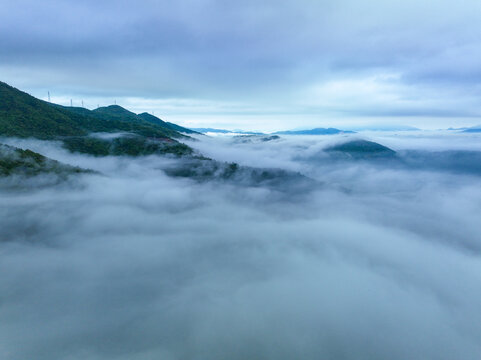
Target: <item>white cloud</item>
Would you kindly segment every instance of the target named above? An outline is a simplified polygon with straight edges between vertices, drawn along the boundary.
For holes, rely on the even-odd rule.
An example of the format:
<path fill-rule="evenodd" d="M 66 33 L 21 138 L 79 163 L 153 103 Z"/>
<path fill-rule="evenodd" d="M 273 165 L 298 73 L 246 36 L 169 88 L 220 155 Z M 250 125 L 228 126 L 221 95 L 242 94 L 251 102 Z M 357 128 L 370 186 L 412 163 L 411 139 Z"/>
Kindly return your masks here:
<path fill-rule="evenodd" d="M 186 359 L 207 356 L 212 359 L 278 358 L 371 359 L 375 358 L 408 359 L 476 359 L 480 357 L 481 315 L 479 307 L 479 215 L 481 199 L 478 175 L 445 171 L 356 163 L 328 163 L 322 156 L 322 148 L 344 137 L 287 137 L 271 142 L 232 143 L 236 138 L 215 138 L 193 143 L 207 155 L 252 166 L 278 167 L 298 171 L 322 181 L 325 185 L 308 194 L 279 197 L 271 189 L 238 186 L 226 183 L 202 183 L 167 177 L 162 170 L 174 160 L 152 156 L 143 158 L 98 158 L 68 154 L 54 143 L 9 139 L 10 143 L 28 147 L 65 162 L 104 171 L 105 176 L 87 175 L 63 186 L 2 193 L 0 208 L 1 295 L 0 352 L 8 358 L 68 359 Z M 471 136 L 432 135 L 430 142 L 440 150 L 457 148 L 451 142 L 475 141 Z M 381 135 L 383 142 L 405 150 L 410 139 Z M 411 150 L 420 148 L 421 141 L 412 141 Z"/>

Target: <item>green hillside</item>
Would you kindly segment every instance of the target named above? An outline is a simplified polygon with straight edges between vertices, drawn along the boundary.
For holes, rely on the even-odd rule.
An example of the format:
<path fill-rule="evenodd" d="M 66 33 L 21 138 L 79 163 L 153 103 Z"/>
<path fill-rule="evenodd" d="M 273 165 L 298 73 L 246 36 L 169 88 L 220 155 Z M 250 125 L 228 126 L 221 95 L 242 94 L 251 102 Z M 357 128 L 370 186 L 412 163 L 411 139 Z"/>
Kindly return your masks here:
<path fill-rule="evenodd" d="M 14 88 L 4 83 L 0 82 L 0 135 L 5 136 L 28 137 L 34 137 L 42 139 L 47 139 L 59 136 L 63 136 L 86 135 L 88 131 L 81 123 L 77 117 L 58 110 L 48 104 Z"/>
<path fill-rule="evenodd" d="M 150 123 L 165 127 L 178 132 L 190 134 L 201 134 L 197 132 L 187 128 L 168 122 L 166 122 L 155 116 L 145 112 L 138 115 L 141 119 Z"/>
<path fill-rule="evenodd" d="M 370 141 L 358 139 L 335 145 L 325 149 L 326 152 L 334 154 L 337 156 L 342 155 L 346 156 L 350 158 L 361 159 L 386 158 L 391 158 L 397 155 L 395 151 L 387 147 L 377 143 Z"/>
<path fill-rule="evenodd" d="M 93 115 L 97 116 L 102 119 L 108 120 L 129 121 L 134 121 L 139 122 L 140 120 L 138 116 L 134 113 L 118 105 L 112 105 L 104 107 L 100 107 L 92 111 Z"/>
<path fill-rule="evenodd" d="M 4 176 L 15 175 L 32 176 L 47 173 L 54 173 L 58 175 L 66 175 L 76 173 L 89 172 L 88 170 L 84 170 L 77 167 L 70 166 L 48 158 L 30 150 L 25 150 L 2 144 L 0 144 L 0 177 Z"/>
<path fill-rule="evenodd" d="M 91 111 L 87 109 L 75 107 L 66 107 L 42 101 L 4 83 L 0 82 L 0 136 L 33 137 L 41 139 L 53 139 L 65 136 L 82 136 L 92 132 L 129 132 L 148 137 L 163 138 L 181 138 L 186 137 L 171 128 L 148 122 L 131 112 L 119 106 L 111 106 Z"/>
<path fill-rule="evenodd" d="M 174 124 L 165 123 L 159 119 L 158 123 L 144 120 L 142 116 L 137 115 L 117 105 L 99 108 L 93 111 L 78 107 L 67 107 L 43 101 L 4 83 L 0 82 L 0 136 L 25 138 L 30 137 L 45 140 L 59 140 L 63 142 L 64 146 L 71 151 L 91 154 L 96 156 L 111 155 L 126 155 L 133 156 L 153 154 L 167 154 L 184 155 L 192 153 L 191 148 L 173 139 L 183 139 L 188 137 L 173 129 Z M 127 133 L 127 135 L 107 140 L 90 136 L 93 133 Z"/>
<path fill-rule="evenodd" d="M 178 156 L 191 155 L 193 150 L 188 146 L 182 143 L 172 140 L 154 139 L 136 135 L 127 135 L 106 139 L 88 136 L 70 137 L 63 139 L 63 146 L 71 152 L 83 153 L 98 156 L 108 156 L 110 155 L 119 156 L 123 155 L 128 156 L 142 156 L 155 154 L 160 155 L 170 154 Z"/>

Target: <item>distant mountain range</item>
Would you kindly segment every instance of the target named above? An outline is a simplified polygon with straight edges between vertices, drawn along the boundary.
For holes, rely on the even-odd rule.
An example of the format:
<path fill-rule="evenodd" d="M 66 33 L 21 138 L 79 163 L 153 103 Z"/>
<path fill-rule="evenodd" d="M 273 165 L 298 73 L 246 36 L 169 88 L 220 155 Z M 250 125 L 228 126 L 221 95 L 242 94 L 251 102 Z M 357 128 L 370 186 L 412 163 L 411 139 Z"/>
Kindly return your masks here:
<path fill-rule="evenodd" d="M 451 127 L 446 130 L 453 131 L 463 132 L 470 133 L 476 133 L 481 132 L 481 125 L 475 125 L 477 126 L 469 127 L 465 127 L 455 128 Z"/>
<path fill-rule="evenodd" d="M 349 130 L 343 130 L 335 128 L 319 128 L 296 130 L 289 130 L 273 132 L 269 134 L 282 135 L 324 135 L 347 134 L 351 134 L 360 131 L 415 131 L 420 129 L 411 126 L 395 125 L 382 125 L 378 126 L 373 126 L 353 127 Z M 192 128 L 191 130 L 202 133 L 234 134 L 255 135 L 265 135 L 265 133 L 239 130 L 230 130 L 211 128 Z"/>
<path fill-rule="evenodd" d="M 463 131 L 462 129 L 462 132 L 471 133 L 477 133 L 481 132 L 481 125 L 477 125 L 477 126 L 472 127 L 464 129 Z"/>
<path fill-rule="evenodd" d="M 281 131 L 275 132 L 272 134 L 281 135 L 326 135 L 343 134 L 354 133 L 354 131 L 346 131 L 334 128 L 313 128 L 315 129 L 305 130 L 299 130 Z"/>
<path fill-rule="evenodd" d="M 351 130 L 358 131 L 417 131 L 421 129 L 412 126 L 400 125 L 371 125 L 369 126 L 359 126 L 351 127 Z"/>
<path fill-rule="evenodd" d="M 43 101 L 4 83 L 0 82 L 0 141 L 4 138 L 12 144 L 11 137 L 58 141 L 70 152 L 87 154 L 93 156 L 123 156 L 166 155 L 182 157 L 182 161 L 173 161 L 166 172 L 169 176 L 186 177 L 199 181 L 213 180 L 224 181 L 247 186 L 266 186 L 282 191 L 291 191 L 297 187 L 301 192 L 313 186 L 317 186 L 317 182 L 297 173 L 284 170 L 246 167 L 233 163 L 226 163 L 203 157 L 178 140 L 191 139 L 187 134 L 192 134 L 196 131 L 166 122 L 148 113 L 136 114 L 116 105 L 90 110 L 80 107 L 67 107 Z M 0 143 L 0 170 L 1 186 L 8 184 L 18 185 L 17 176 L 28 178 L 43 174 L 50 174 L 44 178 L 53 179 L 53 185 L 73 174 L 93 172 L 59 162 L 27 149 L 22 149 Z M 277 137 L 271 136 L 264 141 L 272 140 Z"/>
<path fill-rule="evenodd" d="M 239 130 L 230 130 L 211 128 L 191 128 L 190 130 L 194 132 L 206 134 L 207 133 L 229 134 L 236 134 L 255 135 L 264 135 L 264 133 L 260 132 L 247 131 Z"/>
<path fill-rule="evenodd" d="M 277 135 L 327 135 L 349 133 L 355 133 L 352 131 L 347 131 L 341 130 L 334 128 L 317 128 L 313 129 L 305 130 L 300 130 L 278 131 L 270 134 Z M 202 133 L 206 134 L 207 133 L 230 134 L 255 135 L 266 135 L 265 133 L 259 132 L 248 131 L 238 130 L 230 130 L 211 128 L 192 128 L 191 130 Z"/>

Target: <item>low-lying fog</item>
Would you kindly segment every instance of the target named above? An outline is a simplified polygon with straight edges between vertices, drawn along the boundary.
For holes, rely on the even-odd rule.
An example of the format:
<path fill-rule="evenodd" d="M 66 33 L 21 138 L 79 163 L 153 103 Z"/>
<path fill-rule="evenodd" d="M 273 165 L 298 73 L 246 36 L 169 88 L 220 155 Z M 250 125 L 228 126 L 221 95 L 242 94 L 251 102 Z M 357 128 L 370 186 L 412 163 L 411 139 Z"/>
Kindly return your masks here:
<path fill-rule="evenodd" d="M 17 360 L 96 359 L 144 360 L 157 359 L 392 359 L 481 359 L 481 171 L 479 167 L 481 136 L 472 134 L 406 132 L 402 133 L 370 133 L 367 137 L 397 151 L 408 160 L 401 165 L 392 162 L 330 161 L 322 150 L 327 146 L 346 140 L 346 136 L 291 136 L 264 142 L 255 137 L 201 137 L 190 145 L 209 158 L 250 166 L 292 170 L 319 182 L 303 193 L 218 181 L 197 182 L 187 178 L 170 178 L 162 170 L 179 160 L 152 156 L 141 158 L 114 157 L 98 158 L 66 153 L 57 143 L 3 138 L 0 142 L 34 150 L 59 161 L 99 171 L 103 174 L 82 174 L 56 186 L 34 186 L 31 180 L 26 188 L 0 187 L 0 358 Z M 47 181 L 39 177 L 35 181 L 43 185 Z"/>

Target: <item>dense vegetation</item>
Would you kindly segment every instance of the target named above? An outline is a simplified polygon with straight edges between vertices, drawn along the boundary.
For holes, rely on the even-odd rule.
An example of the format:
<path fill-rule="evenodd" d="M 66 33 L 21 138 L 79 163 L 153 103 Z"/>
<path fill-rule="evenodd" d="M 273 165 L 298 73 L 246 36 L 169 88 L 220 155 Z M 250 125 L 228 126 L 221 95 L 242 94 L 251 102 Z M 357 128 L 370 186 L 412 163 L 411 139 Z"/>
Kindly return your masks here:
<path fill-rule="evenodd" d="M 117 156 L 121 155 L 132 156 L 141 156 L 155 154 L 170 154 L 178 156 L 191 155 L 192 149 L 186 145 L 178 142 L 146 138 L 141 136 L 131 136 L 122 136 L 111 139 L 104 139 L 92 137 L 70 137 L 63 140 L 64 145 L 69 151 L 74 152 L 90 154 L 96 156 L 105 156 L 112 155 Z"/>
<path fill-rule="evenodd" d="M 88 131 L 85 126 L 81 126 L 78 117 L 70 115 L 56 109 L 45 102 L 39 100 L 4 83 L 0 83 L 0 135 L 6 136 L 27 137 L 34 137 L 42 139 L 50 139 L 59 136 L 86 135 Z"/>
<path fill-rule="evenodd" d="M 96 156 L 119 156 L 172 155 L 184 158 L 165 170 L 168 175 L 179 177 L 186 177 L 199 181 L 227 181 L 246 186 L 266 186 L 280 190 L 302 189 L 312 185 L 310 180 L 300 174 L 277 169 L 259 169 L 220 162 L 200 156 L 194 156 L 192 148 L 174 139 L 189 138 L 181 133 L 194 133 L 196 132 L 164 121 L 148 113 L 137 115 L 117 105 L 99 108 L 92 111 L 78 107 L 66 107 L 41 101 L 4 83 L 0 83 L 0 136 L 29 137 L 45 140 L 53 140 L 60 141 L 64 148 L 74 153 L 81 153 Z M 62 164 L 29 150 L 22 150 L 1 144 L 0 151 L 0 176 L 19 175 L 33 176 L 44 173 L 63 176 L 73 173 L 79 173 L 85 170 Z M 248 141 L 265 141 L 278 140 L 278 136 L 249 136 Z M 247 137 L 239 140 L 246 141 Z M 53 176 L 54 180 L 60 176 Z"/>
<path fill-rule="evenodd" d="M 166 169 L 166 173 L 171 176 L 189 178 L 200 182 L 207 181 L 226 181 L 240 185 L 252 187 L 262 186 L 281 191 L 288 191 L 292 193 L 297 191 L 302 192 L 311 189 L 320 185 L 317 181 L 311 179 L 299 173 L 280 169 L 261 168 L 257 168 L 246 166 L 240 166 L 236 163 L 230 163 L 220 162 L 205 158 L 191 158 L 172 165 L 170 168 Z"/>
<path fill-rule="evenodd" d="M 164 127 L 147 122 L 143 120 L 137 115 L 117 105 L 113 105 L 96 109 L 92 111 L 84 108 L 72 107 L 68 107 L 52 104 L 60 112 L 68 114 L 74 117 L 80 117 L 79 121 L 90 132 L 129 132 L 148 137 L 165 138 L 186 138 L 182 134 L 167 127 Z"/>
<path fill-rule="evenodd" d="M 191 148 L 173 139 L 187 138 L 178 131 L 193 132 L 174 124 L 167 123 L 149 114 L 137 115 L 117 105 L 99 108 L 92 111 L 84 108 L 74 107 L 66 107 L 45 102 L 35 98 L 4 83 L 0 82 L 0 136 L 31 137 L 46 140 L 59 140 L 64 143 L 64 147 L 74 152 L 88 153 L 96 156 L 117 155 L 126 155 L 135 156 L 153 154 L 172 154 L 181 156 L 192 153 Z M 131 135 L 108 140 L 91 137 L 90 133 L 112 133 L 124 132 Z"/>
<path fill-rule="evenodd" d="M 75 173 L 87 172 L 88 171 L 75 167 L 69 166 L 43 156 L 30 150 L 24 150 L 2 144 L 0 144 L 0 176 L 19 175 L 33 176 L 45 173 L 54 173 L 60 175 L 65 175 Z"/>
<path fill-rule="evenodd" d="M 119 106 L 114 105 L 97 109 L 92 111 L 84 108 L 66 107 L 45 102 L 35 98 L 4 83 L 0 82 L 0 135 L 22 137 L 33 137 L 41 139 L 51 139 L 60 136 L 79 136 L 86 135 L 91 132 L 116 132 L 121 131 L 130 132 L 149 137 L 180 138 L 185 136 L 173 129 L 171 125 L 164 127 L 161 120 L 157 125 L 151 121 L 146 121 L 141 117 Z M 185 128 L 179 127 L 179 131 Z"/>
<path fill-rule="evenodd" d="M 388 147 L 382 145 L 371 141 L 363 140 L 354 140 L 332 146 L 326 149 L 327 152 L 332 153 L 336 155 L 345 155 L 354 158 L 358 158 L 363 159 L 368 158 L 391 157 L 395 156 L 396 152 Z"/>

